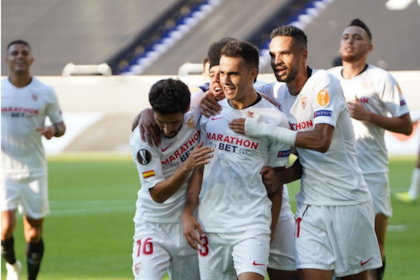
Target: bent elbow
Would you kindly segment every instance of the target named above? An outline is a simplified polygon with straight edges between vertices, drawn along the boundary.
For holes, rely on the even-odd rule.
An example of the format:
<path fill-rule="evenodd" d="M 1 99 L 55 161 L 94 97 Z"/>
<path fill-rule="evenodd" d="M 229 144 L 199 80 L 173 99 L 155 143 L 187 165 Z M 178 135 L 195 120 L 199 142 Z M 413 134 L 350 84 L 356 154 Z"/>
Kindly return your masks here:
<path fill-rule="evenodd" d="M 151 198 L 152 198 L 154 202 L 161 204 L 165 202 L 167 199 L 166 197 L 162 196 L 151 191 L 150 192 Z"/>
<path fill-rule="evenodd" d="M 316 149 L 318 152 L 325 153 L 329 150 L 331 142 L 332 141 L 327 141 L 326 139 L 321 141 L 320 140 L 319 144 Z"/>
<path fill-rule="evenodd" d="M 405 130 L 403 133 L 408 136 L 412 134 L 413 130 L 413 126 L 411 123 Z"/>

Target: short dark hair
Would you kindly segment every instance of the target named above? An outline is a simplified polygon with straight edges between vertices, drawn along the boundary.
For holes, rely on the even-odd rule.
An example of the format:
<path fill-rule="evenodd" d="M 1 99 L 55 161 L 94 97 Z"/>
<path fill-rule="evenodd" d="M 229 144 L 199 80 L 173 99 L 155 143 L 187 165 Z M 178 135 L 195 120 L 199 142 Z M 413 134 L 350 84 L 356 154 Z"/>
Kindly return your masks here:
<path fill-rule="evenodd" d="M 302 48 L 306 50 L 307 48 L 307 44 L 308 40 L 306 35 L 303 30 L 297 27 L 290 25 L 285 25 L 276 28 L 272 31 L 270 36 L 271 38 L 272 39 L 279 36 L 286 36 L 291 37 L 293 38 L 295 42 L 299 43 L 302 47 Z"/>
<path fill-rule="evenodd" d="M 233 41 L 230 41 L 225 45 L 221 51 L 221 56 L 226 55 L 224 56 L 231 57 L 241 57 L 247 65 L 251 68 L 257 68 L 258 70 L 259 64 L 259 52 L 257 48 L 253 45 L 250 43 L 243 41 L 235 40 L 231 40 Z"/>
<path fill-rule="evenodd" d="M 372 35 L 369 29 L 366 24 L 362 21 L 360 19 L 356 18 L 357 19 L 353 19 L 349 25 L 349 27 L 352 26 L 356 26 L 360 27 L 365 30 L 366 34 L 367 33 L 371 42 L 372 38 Z"/>
<path fill-rule="evenodd" d="M 26 45 L 31 51 L 31 47 L 28 42 L 27 42 L 23 40 L 15 40 L 11 42 L 10 42 L 7 47 L 6 50 L 7 52 L 11 46 L 15 44 L 21 44 Z"/>
<path fill-rule="evenodd" d="M 173 79 L 169 78 L 156 82 L 151 88 L 149 94 L 149 101 L 154 111 L 162 115 L 174 114 L 181 113 L 186 113 L 189 107 L 190 103 L 190 91 L 187 85 L 181 81 L 177 79 Z"/>
<path fill-rule="evenodd" d="M 213 68 L 211 67 L 216 66 L 220 64 L 221 51 L 226 44 L 231 41 L 236 40 L 233 38 L 227 37 L 211 44 L 208 50 L 209 66 L 209 68 Z"/>

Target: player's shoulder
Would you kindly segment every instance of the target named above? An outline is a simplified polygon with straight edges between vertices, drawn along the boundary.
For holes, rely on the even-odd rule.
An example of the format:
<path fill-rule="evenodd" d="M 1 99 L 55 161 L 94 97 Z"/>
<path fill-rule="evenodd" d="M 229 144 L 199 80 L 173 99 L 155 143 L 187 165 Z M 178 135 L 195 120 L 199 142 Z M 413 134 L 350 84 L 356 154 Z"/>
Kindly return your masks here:
<path fill-rule="evenodd" d="M 322 69 L 314 69 L 311 76 L 308 81 L 309 82 L 314 85 L 319 85 L 317 84 L 326 85 L 339 85 L 340 83 L 339 79 L 329 71 Z"/>
<path fill-rule="evenodd" d="M 256 113 L 262 116 L 266 122 L 270 124 L 279 126 L 283 124 L 285 120 L 287 123 L 287 116 L 275 106 L 268 101 L 263 98 L 252 108 L 256 111 Z"/>
<path fill-rule="evenodd" d="M 336 77 L 341 77 L 341 75 L 343 67 L 341 66 L 338 66 L 331 68 L 327 70 L 327 72 L 335 76 Z"/>
<path fill-rule="evenodd" d="M 392 74 L 385 70 L 379 67 L 375 66 L 369 64 L 365 71 L 367 76 L 371 78 L 372 80 L 377 81 L 384 81 L 388 80 L 394 82 L 395 80 L 395 79 L 392 75 Z"/>
<path fill-rule="evenodd" d="M 189 88 L 191 94 L 204 93 L 210 89 L 208 81 L 207 83 L 205 83 L 197 87 L 195 87 Z"/>

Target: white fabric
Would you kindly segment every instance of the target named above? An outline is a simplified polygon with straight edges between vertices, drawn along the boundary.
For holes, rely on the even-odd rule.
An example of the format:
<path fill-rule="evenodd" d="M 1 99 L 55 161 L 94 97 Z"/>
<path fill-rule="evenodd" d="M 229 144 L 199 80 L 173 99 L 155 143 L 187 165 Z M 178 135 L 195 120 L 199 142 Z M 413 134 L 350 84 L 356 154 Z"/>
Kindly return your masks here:
<path fill-rule="evenodd" d="M 222 111 L 220 115 L 208 118 L 201 116 L 201 129 L 203 137 L 206 141 L 206 145 L 212 146 L 215 150 L 209 164 L 205 165 L 202 187 L 199 197 L 198 216 L 204 231 L 221 233 L 236 232 L 252 229 L 259 229 L 270 233 L 271 213 L 271 203 L 259 173 L 262 167 L 267 165 L 274 167 L 287 166 L 290 150 L 290 146 L 264 138 L 252 138 L 236 133 L 229 128 L 228 124 L 232 119 L 247 117 L 247 112 L 256 113 L 262 117 L 264 121 L 276 126 L 288 127 L 287 118 L 266 100 L 262 99 L 255 104 L 242 110 L 234 110 L 226 99 L 219 102 L 222 107 Z"/>
<path fill-rule="evenodd" d="M 367 184 L 372 197 L 372 200 L 374 208 L 375 214 L 382 214 L 387 217 L 392 217 L 392 210 L 390 194 L 390 188 L 388 175 L 387 171 L 382 173 L 372 173 L 364 174 L 364 178 Z"/>
<path fill-rule="evenodd" d="M 132 133 L 130 139 L 133 155 L 133 159 L 136 164 L 141 184 L 136 205 L 137 210 L 133 221 L 137 223 L 144 221 L 166 223 L 178 223 L 181 219 L 181 215 L 185 202 L 188 183 L 191 173 L 181 188 L 173 195 L 163 203 L 158 203 L 153 200 L 150 194 L 150 189 L 160 182 L 162 182 L 171 176 L 189 156 L 192 150 L 200 141 L 199 123 L 200 115 L 200 109 L 199 105 L 203 95 L 202 90 L 198 89 L 191 96 L 190 110 L 184 116 L 184 122 L 182 128 L 174 138 L 166 138 L 161 134 L 161 147 L 151 146 L 141 140 L 138 126 Z"/>
<path fill-rule="evenodd" d="M 135 231 L 132 257 L 133 261 L 132 271 L 136 280 L 154 280 L 163 279 L 165 273 L 167 270 L 171 280 L 195 280 L 199 279 L 198 254 L 189 246 L 184 237 L 181 223 L 169 223 L 169 224 L 145 222 L 136 226 Z"/>
<path fill-rule="evenodd" d="M 382 266 L 380 251 L 374 229 L 374 215 L 372 201 L 361 204 L 346 206 L 323 206 L 299 204 L 296 216 L 296 264 L 298 269 L 309 269 L 334 270 L 334 276 L 341 277 L 357 274 L 363 271 L 378 268 Z"/>
<path fill-rule="evenodd" d="M 38 219 L 45 217 L 49 211 L 48 192 L 48 185 L 47 172 L 43 173 L 33 173 L 29 176 L 23 173 L 23 176 L 19 177 L 15 174 L 2 173 L 1 180 L 1 197 L 0 199 L 1 211 L 13 210 L 19 207 L 19 211 L 25 213 L 29 218 Z"/>
<path fill-rule="evenodd" d="M 18 177 L 22 177 L 25 173 L 27 177 L 32 173 L 46 172 L 47 167 L 41 137 L 35 128 L 44 126 L 46 116 L 48 116 L 52 123 L 58 123 L 63 121 L 62 116 L 56 95 L 52 88 L 42 83 L 33 76 L 31 82 L 26 86 L 22 88 L 16 88 L 7 77 L 1 81 L 1 146 L 1 168 L 3 173 L 14 174 Z"/>
<path fill-rule="evenodd" d="M 206 248 L 202 248 L 199 252 L 199 262 L 200 276 L 201 280 L 236 280 L 239 275 L 243 273 L 250 272 L 257 273 L 265 277 L 268 263 L 269 246 L 270 238 L 269 233 L 264 232 L 257 230 L 248 230 L 243 232 L 229 233 L 206 233 Z"/>
<path fill-rule="evenodd" d="M 380 115 L 385 116 L 389 113 L 394 117 L 399 117 L 410 112 L 398 84 L 391 74 L 380 68 L 370 65 L 369 64 L 366 70 L 352 79 L 346 79 L 342 77 L 342 66 L 336 67 L 328 71 L 340 80 L 346 100 L 355 102 L 356 98 L 362 103 L 365 109 L 373 113 Z M 388 172 L 388 155 L 384 138 L 385 129 L 368 122 L 360 121 L 353 119 L 352 120 L 356 138 L 356 148 L 358 159 L 358 163 L 364 174 L 384 172 Z"/>
<path fill-rule="evenodd" d="M 298 131 L 312 131 L 317 124 L 328 124 L 334 127 L 334 132 L 330 147 L 326 153 L 321 153 L 310 149 L 297 148 L 300 161 L 303 167 L 303 175 L 301 181 L 301 189 L 296 197 L 298 202 L 313 205 L 349 205 L 363 203 L 370 200 L 370 195 L 360 169 L 357 164 L 357 160 L 355 148 L 355 138 L 349 112 L 338 80 L 323 70 L 313 70 L 312 74 L 298 95 L 294 96 L 290 94 L 286 84 L 277 82 L 258 89 L 264 94 L 270 97 L 287 116 L 292 129 Z"/>
<path fill-rule="evenodd" d="M 269 263 L 268 267 L 276 270 L 295 271 L 296 269 L 295 258 L 294 253 L 295 239 L 294 234 L 295 222 L 293 217 L 293 213 L 289 210 L 289 216 L 279 217 L 277 224 L 274 238 L 270 245 Z"/>
<path fill-rule="evenodd" d="M 245 135 L 252 137 L 269 137 L 273 140 L 277 140 L 291 146 L 294 146 L 297 134 L 297 131 L 293 131 L 289 129 L 285 128 L 279 127 L 274 130 L 272 128 L 269 124 L 264 123 L 263 121 L 259 119 L 254 117 L 252 118 L 247 118 L 245 124 Z"/>

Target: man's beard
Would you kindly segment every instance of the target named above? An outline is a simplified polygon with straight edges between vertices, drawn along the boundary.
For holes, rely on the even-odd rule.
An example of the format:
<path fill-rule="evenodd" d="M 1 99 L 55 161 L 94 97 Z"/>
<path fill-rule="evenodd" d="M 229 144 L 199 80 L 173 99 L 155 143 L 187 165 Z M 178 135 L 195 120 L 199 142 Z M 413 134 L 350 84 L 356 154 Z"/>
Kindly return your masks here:
<path fill-rule="evenodd" d="M 284 79 L 282 76 L 277 76 L 276 74 L 276 78 L 278 82 L 282 82 L 287 83 L 291 82 L 297 77 L 298 73 L 298 69 L 296 68 L 292 68 L 291 67 L 290 72 Z M 276 71 L 274 68 L 273 70 L 276 72 Z"/>

